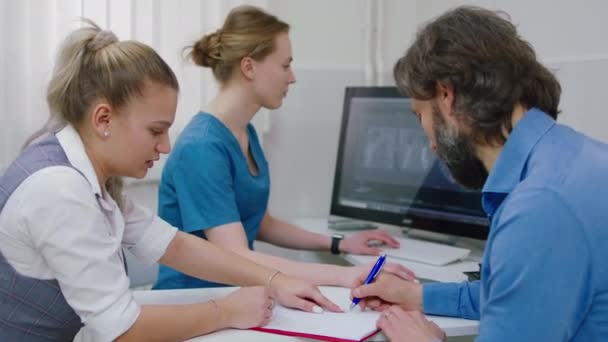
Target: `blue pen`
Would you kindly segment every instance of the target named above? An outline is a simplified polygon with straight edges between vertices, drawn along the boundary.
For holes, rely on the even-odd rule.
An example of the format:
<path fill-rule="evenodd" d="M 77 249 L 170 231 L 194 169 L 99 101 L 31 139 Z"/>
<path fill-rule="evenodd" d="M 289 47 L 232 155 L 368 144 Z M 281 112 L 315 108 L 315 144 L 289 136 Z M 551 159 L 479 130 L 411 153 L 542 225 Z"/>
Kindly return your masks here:
<path fill-rule="evenodd" d="M 368 275 L 363 284 L 364 285 L 371 283 L 380 272 L 386 260 L 386 255 L 382 253 Z M 360 298 L 354 297 L 352 303 L 350 306 L 349 311 L 356 307 L 360 300 Z"/>

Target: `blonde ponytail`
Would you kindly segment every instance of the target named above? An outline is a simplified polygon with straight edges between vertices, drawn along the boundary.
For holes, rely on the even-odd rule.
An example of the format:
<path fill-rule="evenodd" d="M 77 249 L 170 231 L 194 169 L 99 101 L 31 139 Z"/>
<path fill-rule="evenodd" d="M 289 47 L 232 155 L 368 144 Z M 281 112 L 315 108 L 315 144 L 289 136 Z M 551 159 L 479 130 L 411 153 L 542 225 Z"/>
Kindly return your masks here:
<path fill-rule="evenodd" d="M 78 127 L 84 119 L 88 109 L 94 101 L 102 99 L 115 108 L 119 108 L 127 104 L 132 97 L 142 96 L 146 81 L 152 81 L 179 91 L 179 87 L 175 74 L 159 55 L 150 47 L 142 43 L 134 41 L 119 41 L 112 31 L 103 30 L 92 21 L 84 19 L 85 26 L 74 31 L 66 37 L 59 51 L 51 79 L 48 85 L 46 97 L 50 115 L 45 125 L 28 139 L 24 147 L 35 141 L 44 134 L 55 133 L 68 124 Z M 107 191 L 122 209 L 122 181 L 120 177 L 110 177 L 105 184 Z"/>

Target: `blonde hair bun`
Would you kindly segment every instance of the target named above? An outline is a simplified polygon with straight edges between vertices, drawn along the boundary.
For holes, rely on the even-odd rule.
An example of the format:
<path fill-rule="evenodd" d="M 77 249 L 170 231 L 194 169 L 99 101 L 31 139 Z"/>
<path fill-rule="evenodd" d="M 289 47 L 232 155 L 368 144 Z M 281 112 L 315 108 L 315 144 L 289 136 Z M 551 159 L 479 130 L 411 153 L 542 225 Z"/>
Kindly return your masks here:
<path fill-rule="evenodd" d="M 275 40 L 278 35 L 289 31 L 289 25 L 276 17 L 259 8 L 248 5 L 242 5 L 232 9 L 228 14 L 221 28 L 215 32 L 204 36 L 185 49 L 190 49 L 189 56 L 196 65 L 211 68 L 216 79 L 221 82 L 227 82 L 232 75 L 235 68 L 244 57 L 250 57 L 255 60 L 261 60 L 274 51 L 275 47 Z"/>
<path fill-rule="evenodd" d="M 194 63 L 199 66 L 213 68 L 222 60 L 221 47 L 221 30 L 216 31 L 216 32 L 206 35 L 196 42 L 192 48 L 191 57 Z"/>

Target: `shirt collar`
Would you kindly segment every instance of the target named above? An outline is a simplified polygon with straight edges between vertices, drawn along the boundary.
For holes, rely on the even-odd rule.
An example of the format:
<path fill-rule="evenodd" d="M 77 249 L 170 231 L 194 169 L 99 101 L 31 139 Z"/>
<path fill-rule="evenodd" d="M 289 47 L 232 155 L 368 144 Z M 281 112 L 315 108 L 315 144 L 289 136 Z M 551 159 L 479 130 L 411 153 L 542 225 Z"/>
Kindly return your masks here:
<path fill-rule="evenodd" d="M 482 190 L 483 198 L 483 205 L 486 213 L 492 215 L 499 204 L 494 199 L 497 197 L 502 199 L 515 188 L 518 183 L 523 179 L 527 161 L 534 147 L 544 134 L 555 125 L 555 121 L 546 113 L 536 108 L 532 108 L 526 112 L 513 129 L 497 159 L 495 164 L 490 172 Z"/>
<path fill-rule="evenodd" d="M 84 145 L 80 136 L 73 126 L 69 124 L 55 134 L 71 165 L 82 173 L 90 184 L 95 195 L 102 196 L 102 194 L 98 179 L 91 161 L 86 153 Z"/>

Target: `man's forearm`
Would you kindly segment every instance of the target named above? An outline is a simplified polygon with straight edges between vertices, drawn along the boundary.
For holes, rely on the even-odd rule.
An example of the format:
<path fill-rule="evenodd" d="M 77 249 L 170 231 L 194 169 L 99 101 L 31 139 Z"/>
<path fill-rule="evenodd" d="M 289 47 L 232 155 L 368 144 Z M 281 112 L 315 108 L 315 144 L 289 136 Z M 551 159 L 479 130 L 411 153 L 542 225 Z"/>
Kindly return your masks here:
<path fill-rule="evenodd" d="M 479 319 L 479 281 L 474 282 L 452 283 L 427 283 L 423 285 L 422 296 L 422 301 L 423 311 L 428 314 L 458 317 L 470 319 Z"/>

